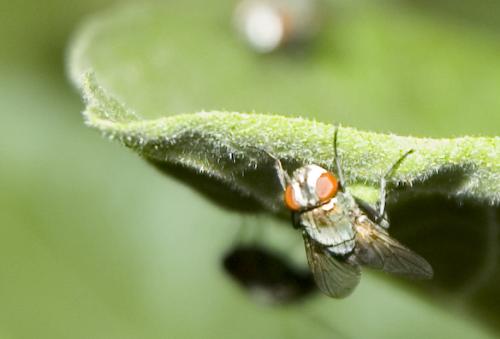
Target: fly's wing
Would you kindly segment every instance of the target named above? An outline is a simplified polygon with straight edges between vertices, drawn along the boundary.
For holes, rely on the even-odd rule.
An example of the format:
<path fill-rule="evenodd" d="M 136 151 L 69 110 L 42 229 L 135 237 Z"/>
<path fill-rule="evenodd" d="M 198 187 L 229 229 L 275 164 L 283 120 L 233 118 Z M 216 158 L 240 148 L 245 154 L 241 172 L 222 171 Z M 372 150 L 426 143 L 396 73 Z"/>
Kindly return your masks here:
<path fill-rule="evenodd" d="M 384 213 L 384 215 L 379 215 L 379 213 L 377 209 L 373 206 L 360 198 L 354 197 L 355 201 L 362 212 L 363 212 L 373 221 L 377 220 L 377 225 L 380 226 L 385 229 L 388 229 L 390 225 L 387 217 L 387 213 Z"/>
<path fill-rule="evenodd" d="M 356 224 L 356 244 L 355 255 L 357 263 L 382 270 L 391 273 L 406 276 L 415 279 L 430 279 L 433 275 L 433 270 L 430 264 L 423 258 L 404 246 L 394 239 L 390 237 L 386 231 L 376 225 L 367 218 Z"/>
<path fill-rule="evenodd" d="M 358 284 L 360 279 L 360 269 L 357 265 L 337 260 L 327 249 L 310 238 L 306 232 L 303 232 L 303 235 L 308 262 L 316 283 L 320 290 L 325 294 L 334 298 L 342 298 L 348 296 L 355 288 Z"/>

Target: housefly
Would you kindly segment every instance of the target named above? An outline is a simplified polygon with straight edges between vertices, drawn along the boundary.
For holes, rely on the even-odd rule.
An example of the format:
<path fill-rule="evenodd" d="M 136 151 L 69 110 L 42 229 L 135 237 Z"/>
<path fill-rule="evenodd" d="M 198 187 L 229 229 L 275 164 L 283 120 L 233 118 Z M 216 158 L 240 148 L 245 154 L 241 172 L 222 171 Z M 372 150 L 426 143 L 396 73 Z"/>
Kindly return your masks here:
<path fill-rule="evenodd" d="M 231 249 L 223 258 L 223 267 L 226 273 L 242 287 L 252 295 L 261 301 L 272 304 L 286 304 L 297 302 L 314 293 L 317 289 L 310 271 L 304 268 L 300 268 L 270 249 L 255 244 L 253 245 L 239 245 Z"/>
<path fill-rule="evenodd" d="M 257 301 L 272 305 L 286 306 L 303 301 L 318 291 L 316 284 L 310 270 L 305 267 L 301 267 L 287 259 L 275 250 L 253 243 L 255 244 L 239 244 L 230 249 L 223 258 L 222 264 L 225 272 Z M 327 337 L 347 339 L 347 335 L 323 319 L 323 315 L 311 314 L 309 309 L 300 307 L 300 319 L 310 321 L 315 328 L 320 327 L 329 332 Z"/>
<path fill-rule="evenodd" d="M 367 266 L 391 273 L 418 279 L 430 279 L 433 275 L 433 270 L 427 261 L 389 236 L 388 231 L 389 225 L 385 211 L 386 182 L 400 164 L 413 150 L 407 152 L 393 164 L 382 178 L 380 184 L 380 199 L 378 205 L 374 207 L 350 194 L 343 177 L 337 150 L 337 140 L 338 128 L 334 134 L 334 150 L 336 175 L 317 165 L 311 164 L 296 169 L 291 177 L 283 170 L 280 160 L 268 153 L 275 161 L 275 165 L 284 194 L 285 205 L 292 212 L 293 226 L 302 231 L 308 262 L 315 281 L 320 290 L 330 297 L 339 298 L 348 296 L 360 282 L 361 266 Z"/>

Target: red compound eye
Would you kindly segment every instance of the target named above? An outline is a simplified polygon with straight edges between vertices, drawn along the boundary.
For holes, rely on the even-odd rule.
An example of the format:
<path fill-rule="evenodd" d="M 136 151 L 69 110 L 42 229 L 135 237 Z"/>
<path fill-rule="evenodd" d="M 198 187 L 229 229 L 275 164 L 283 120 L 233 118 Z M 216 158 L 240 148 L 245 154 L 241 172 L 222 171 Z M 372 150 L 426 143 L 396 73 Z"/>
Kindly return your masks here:
<path fill-rule="evenodd" d="M 338 181 L 332 173 L 326 172 L 321 175 L 318 179 L 316 183 L 316 193 L 321 202 L 325 202 L 331 199 L 337 194 L 339 185 L 338 186 Z"/>
<path fill-rule="evenodd" d="M 300 206 L 295 199 L 294 195 L 294 191 L 292 186 L 290 185 L 288 185 L 285 191 L 284 198 L 285 204 L 287 208 L 293 211 L 298 211 L 300 208 Z"/>

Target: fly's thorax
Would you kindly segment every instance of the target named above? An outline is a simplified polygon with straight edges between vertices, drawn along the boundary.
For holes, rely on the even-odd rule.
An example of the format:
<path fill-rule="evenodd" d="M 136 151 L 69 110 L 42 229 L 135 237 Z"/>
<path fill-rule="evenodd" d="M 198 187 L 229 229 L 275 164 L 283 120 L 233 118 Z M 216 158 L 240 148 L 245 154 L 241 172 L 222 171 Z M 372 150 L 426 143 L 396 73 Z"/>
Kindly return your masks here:
<path fill-rule="evenodd" d="M 348 193 L 344 192 L 338 192 L 335 197 L 334 197 L 327 202 L 321 205 L 316 208 L 310 210 L 311 214 L 318 218 L 321 216 L 327 217 L 329 221 L 335 221 L 339 218 L 353 220 L 352 217 L 357 214 L 358 209 L 355 201 L 352 195 Z"/>
<path fill-rule="evenodd" d="M 359 209 L 354 198 L 350 193 L 346 192 L 338 192 L 336 196 L 332 199 L 334 203 L 334 204 L 338 209 L 342 209 L 345 213 L 352 215 L 353 212 L 359 210 Z"/>
<path fill-rule="evenodd" d="M 342 192 L 338 192 L 336 196 L 326 203 L 313 209 L 298 213 L 298 220 L 299 224 L 313 240 L 327 247 L 331 253 L 341 255 L 345 255 L 351 252 L 354 248 L 356 231 L 354 226 L 354 217 L 353 212 L 357 208 L 353 198 L 350 194 Z"/>

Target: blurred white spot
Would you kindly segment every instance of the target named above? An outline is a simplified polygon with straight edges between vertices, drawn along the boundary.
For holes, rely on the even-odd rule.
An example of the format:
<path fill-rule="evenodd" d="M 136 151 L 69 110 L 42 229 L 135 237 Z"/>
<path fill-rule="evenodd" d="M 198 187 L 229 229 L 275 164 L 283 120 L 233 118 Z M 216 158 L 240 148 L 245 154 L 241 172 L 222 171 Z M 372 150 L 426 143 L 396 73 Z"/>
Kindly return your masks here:
<path fill-rule="evenodd" d="M 309 39 L 317 30 L 319 22 L 316 0 L 242 0 L 237 7 L 235 13 L 235 19 L 236 27 L 250 46 L 256 51 L 262 53 L 268 53 L 273 51 L 282 46 L 292 42 L 299 42 Z"/>
<path fill-rule="evenodd" d="M 264 3 L 261 3 L 249 8 L 244 19 L 244 33 L 248 41 L 257 51 L 265 53 L 273 50 L 279 46 L 283 39 L 284 33 L 284 26 L 282 18 L 276 9 Z"/>

